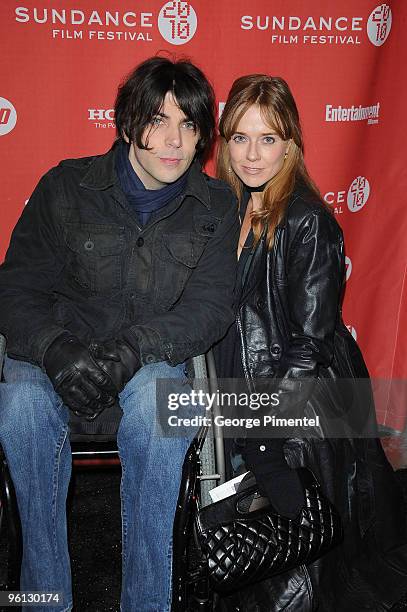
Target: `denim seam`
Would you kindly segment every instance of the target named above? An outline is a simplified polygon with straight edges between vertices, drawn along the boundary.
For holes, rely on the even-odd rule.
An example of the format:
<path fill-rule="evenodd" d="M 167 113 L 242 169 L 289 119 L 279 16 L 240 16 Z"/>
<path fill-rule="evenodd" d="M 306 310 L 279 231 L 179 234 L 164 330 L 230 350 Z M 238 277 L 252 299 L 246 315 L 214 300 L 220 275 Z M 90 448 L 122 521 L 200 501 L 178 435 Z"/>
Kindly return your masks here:
<path fill-rule="evenodd" d="M 120 487 L 121 499 L 121 507 L 122 529 L 122 577 L 124 577 L 127 558 L 126 554 L 127 546 L 127 516 L 125 507 L 124 490 L 123 484 L 126 474 L 126 466 L 119 448 L 119 452 L 121 464 L 122 474 Z"/>
<path fill-rule="evenodd" d="M 165 612 L 169 612 L 171 608 L 172 592 L 172 581 L 173 575 L 172 577 L 173 565 L 173 539 L 171 535 L 168 545 L 167 552 L 167 563 L 168 561 L 167 569 L 168 589 L 167 602 L 167 606 Z"/>
<path fill-rule="evenodd" d="M 56 448 L 54 468 L 53 479 L 53 488 L 52 511 L 53 534 L 54 548 L 54 553 L 57 562 L 58 560 L 58 546 L 56 534 L 57 532 L 57 508 L 58 488 L 58 484 L 59 480 L 58 478 L 60 467 L 60 460 L 62 449 L 67 437 L 68 429 L 66 426 L 58 441 Z"/>

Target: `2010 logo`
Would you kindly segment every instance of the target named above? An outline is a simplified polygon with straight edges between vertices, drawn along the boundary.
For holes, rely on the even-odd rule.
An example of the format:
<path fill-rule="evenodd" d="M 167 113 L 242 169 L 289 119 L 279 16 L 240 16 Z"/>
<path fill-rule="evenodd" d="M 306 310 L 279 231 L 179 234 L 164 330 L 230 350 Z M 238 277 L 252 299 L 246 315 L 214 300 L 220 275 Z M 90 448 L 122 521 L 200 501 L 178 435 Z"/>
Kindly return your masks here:
<path fill-rule="evenodd" d="M 387 39 L 390 33 L 392 22 L 392 12 L 390 6 L 386 4 L 381 4 L 372 11 L 367 22 L 367 33 L 371 43 L 376 46 L 382 46 Z"/>
<path fill-rule="evenodd" d="M 357 340 L 357 334 L 356 330 L 352 325 L 348 324 L 346 326 L 348 330 L 351 334 L 353 337 L 356 342 Z"/>
<path fill-rule="evenodd" d="M 15 108 L 13 104 L 8 100 L 6 98 L 0 97 L 0 136 L 6 135 L 13 130 L 16 124 L 17 120 L 17 113 Z"/>
<path fill-rule="evenodd" d="M 158 17 L 158 28 L 163 38 L 168 42 L 174 45 L 181 45 L 190 41 L 195 34 L 197 27 L 197 16 L 195 11 L 190 3 L 182 0 L 174 0 L 168 2 L 162 7 Z"/>
<path fill-rule="evenodd" d="M 367 201 L 369 197 L 370 193 L 370 186 L 369 182 L 366 178 L 362 176 L 357 176 L 351 184 L 348 191 L 347 198 L 347 203 L 348 207 L 351 212 L 357 212 L 363 208 Z"/>
<path fill-rule="evenodd" d="M 351 259 L 347 256 L 345 256 L 345 262 L 346 274 L 345 278 L 347 282 L 348 281 L 351 275 L 352 271 L 352 263 Z"/>

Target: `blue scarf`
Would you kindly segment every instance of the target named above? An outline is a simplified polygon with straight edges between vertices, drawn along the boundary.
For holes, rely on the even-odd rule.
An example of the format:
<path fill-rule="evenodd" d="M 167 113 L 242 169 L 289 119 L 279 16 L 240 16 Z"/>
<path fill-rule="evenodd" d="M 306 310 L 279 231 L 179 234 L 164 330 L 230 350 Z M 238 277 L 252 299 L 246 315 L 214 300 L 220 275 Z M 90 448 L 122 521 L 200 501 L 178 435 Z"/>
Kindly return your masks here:
<path fill-rule="evenodd" d="M 184 191 L 186 187 L 188 176 L 188 172 L 186 172 L 176 181 L 156 190 L 146 189 L 144 185 L 134 170 L 129 159 L 129 146 L 126 142 L 122 141 L 117 144 L 118 149 L 115 162 L 116 170 L 121 187 L 129 203 L 134 209 L 141 224 L 143 225 L 147 224 L 152 213 L 159 210 L 172 201 Z"/>

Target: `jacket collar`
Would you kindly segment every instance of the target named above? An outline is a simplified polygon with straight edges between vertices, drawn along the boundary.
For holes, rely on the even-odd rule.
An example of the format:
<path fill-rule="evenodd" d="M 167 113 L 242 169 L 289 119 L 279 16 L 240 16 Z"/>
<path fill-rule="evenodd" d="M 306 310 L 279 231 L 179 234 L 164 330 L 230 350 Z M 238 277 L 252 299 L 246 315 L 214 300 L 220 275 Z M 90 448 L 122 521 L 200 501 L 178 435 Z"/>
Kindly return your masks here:
<path fill-rule="evenodd" d="M 244 279 L 241 279 L 240 292 L 241 290 L 241 301 L 244 302 L 248 295 L 252 293 L 260 281 L 263 277 L 267 258 L 269 251 L 267 245 L 267 227 L 265 227 L 259 240 L 253 251 L 248 267 L 245 272 Z M 278 230 L 284 228 L 287 224 L 287 215 L 288 207 L 306 191 L 306 187 L 301 179 L 296 181 L 294 189 L 290 197 L 286 211 L 276 229 L 275 240 L 278 241 Z M 244 192 L 241 203 L 240 214 L 244 215 L 248 201 L 250 198 L 250 193 Z M 271 252 L 275 252 L 278 247 L 276 241 Z"/>
<path fill-rule="evenodd" d="M 286 227 L 288 222 L 288 210 L 291 205 L 299 198 L 304 194 L 307 193 L 307 188 L 302 178 L 297 178 L 295 182 L 294 189 L 290 197 L 283 217 L 278 225 L 281 229 L 282 228 Z"/>
<path fill-rule="evenodd" d="M 118 179 L 115 168 L 115 159 L 117 152 L 117 147 L 113 146 L 106 154 L 95 157 L 81 182 L 82 187 L 93 190 L 105 190 L 113 186 L 118 183 Z M 200 201 L 207 209 L 211 209 L 210 200 L 210 193 L 208 185 L 200 164 L 198 160 L 194 160 L 189 170 L 188 180 L 184 195 L 188 195 L 194 197 Z"/>

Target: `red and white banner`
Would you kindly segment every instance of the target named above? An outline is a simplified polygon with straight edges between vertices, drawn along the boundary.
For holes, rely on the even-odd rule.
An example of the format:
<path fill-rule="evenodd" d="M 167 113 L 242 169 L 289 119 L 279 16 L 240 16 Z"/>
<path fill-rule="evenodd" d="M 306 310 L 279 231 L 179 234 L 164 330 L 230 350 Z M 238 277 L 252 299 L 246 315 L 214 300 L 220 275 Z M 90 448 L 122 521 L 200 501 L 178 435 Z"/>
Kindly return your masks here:
<path fill-rule="evenodd" d="M 12 229 L 41 174 L 64 158 L 101 153 L 110 147 L 115 135 L 112 109 L 119 81 L 139 62 L 160 51 L 186 56 L 202 68 L 214 84 L 220 111 L 233 79 L 245 73 L 264 72 L 287 79 L 298 104 L 303 123 L 308 167 L 345 233 L 348 277 L 344 305 L 344 318 L 362 349 L 373 377 L 407 379 L 406 317 L 407 309 L 406 266 L 407 240 L 407 175 L 405 158 L 406 124 L 407 3 L 390 0 L 381 5 L 377 0 L 290 0 L 250 0 L 186 1 L 135 0 L 30 0 L 19 3 L 3 0 L 0 6 L 0 25 L 3 48 L 0 87 L 0 150 L 2 173 L 2 212 L 0 254 L 3 258 Z M 407 397 L 381 404 L 377 413 L 381 423 L 403 430 L 407 416 Z"/>

